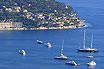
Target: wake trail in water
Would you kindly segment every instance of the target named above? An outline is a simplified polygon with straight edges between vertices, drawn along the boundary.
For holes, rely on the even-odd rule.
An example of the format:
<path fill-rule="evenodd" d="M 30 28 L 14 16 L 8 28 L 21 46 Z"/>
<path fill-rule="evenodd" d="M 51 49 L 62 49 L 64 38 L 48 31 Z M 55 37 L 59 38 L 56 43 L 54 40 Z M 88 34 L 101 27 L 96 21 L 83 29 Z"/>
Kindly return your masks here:
<path fill-rule="evenodd" d="M 92 25 L 88 23 L 84 22 L 87 20 L 82 20 L 85 25 L 84 27 L 77 27 L 80 28 L 91 27 L 92 27 Z"/>

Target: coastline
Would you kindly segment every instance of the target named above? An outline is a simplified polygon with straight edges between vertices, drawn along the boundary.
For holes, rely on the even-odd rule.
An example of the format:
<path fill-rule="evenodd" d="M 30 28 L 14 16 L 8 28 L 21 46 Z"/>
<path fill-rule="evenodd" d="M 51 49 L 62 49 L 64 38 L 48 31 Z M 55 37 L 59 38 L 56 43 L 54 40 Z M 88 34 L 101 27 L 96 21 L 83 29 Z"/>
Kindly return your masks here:
<path fill-rule="evenodd" d="M 10 1 L 6 2 L 11 5 L 5 5 L 4 7 L 4 5 L 5 3 L 4 2 L 0 1 L 1 3 L 2 5 L 2 9 L 1 7 L 0 11 L 2 11 L 2 15 L 3 15 L 0 21 L 0 30 L 38 30 L 53 29 L 75 29 L 80 27 L 84 27 L 85 25 L 81 19 L 77 16 L 76 12 L 71 6 L 67 5 L 63 4 L 65 3 L 58 2 L 55 0 L 45 0 L 41 2 L 41 1 L 36 0 L 36 2 L 31 1 L 29 2 L 34 2 L 30 4 L 27 0 L 26 3 L 25 3 L 21 1 L 18 2 L 22 2 L 24 4 L 28 4 L 26 5 L 22 5 L 25 7 L 23 7 L 19 4 L 16 5 L 18 6 L 15 6 L 10 3 L 8 2 Z M 42 8 L 38 7 L 41 6 L 37 4 L 39 1 L 39 4 L 43 3 L 41 7 L 42 7 Z M 30 8 L 33 7 L 34 7 L 34 4 L 38 5 L 37 7 L 36 5 L 35 8 Z M 16 2 L 14 1 L 10 0 L 12 1 L 9 2 Z M 48 8 L 43 8 L 45 7 L 46 7 Z M 7 17 L 4 16 L 7 15 Z M 11 17 L 11 18 L 9 17 L 10 15 Z M 3 5 L 2 3 L 3 3 L 4 3 Z M 64 8 L 61 8 L 62 7 Z M 15 17 L 12 17 L 13 16 Z"/>
<path fill-rule="evenodd" d="M 33 28 L 0 28 L 0 30 L 40 30 L 53 29 L 75 29 L 79 27 L 85 27 L 87 25 L 81 22 L 80 24 L 76 25 L 67 26 L 57 27 L 45 27 Z"/>

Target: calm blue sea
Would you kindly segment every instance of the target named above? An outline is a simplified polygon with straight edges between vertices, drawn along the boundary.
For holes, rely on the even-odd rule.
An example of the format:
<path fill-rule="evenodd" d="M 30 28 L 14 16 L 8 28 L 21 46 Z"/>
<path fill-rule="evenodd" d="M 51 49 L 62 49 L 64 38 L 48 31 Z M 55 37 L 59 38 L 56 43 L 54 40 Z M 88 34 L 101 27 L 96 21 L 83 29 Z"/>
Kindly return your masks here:
<path fill-rule="evenodd" d="M 87 27 L 86 28 L 86 47 L 90 47 L 91 40 L 91 36 L 93 33 L 94 37 L 93 44 L 93 48 L 95 48 L 99 49 L 99 52 L 97 53 L 91 53 L 94 57 L 95 58 L 86 58 L 86 56 L 90 55 L 90 53 L 80 52 L 76 52 L 78 51 L 76 49 L 83 46 L 83 31 L 85 28 L 74 29 L 64 30 L 43 30 L 25 31 L 0 31 L 0 69 L 102 69 L 104 66 L 104 4 L 104 0 L 56 0 L 65 3 L 68 5 L 70 5 L 77 11 L 77 15 L 82 19 L 84 20 L 84 22 L 89 26 Z M 71 59 L 67 60 L 56 60 L 55 61 L 54 56 L 60 56 L 61 48 L 63 39 L 64 41 L 64 55 L 68 56 Z M 38 39 L 41 40 L 45 43 L 47 42 L 51 42 L 52 46 L 51 48 L 48 48 L 43 45 L 45 44 L 40 45 L 36 43 L 37 38 Z M 65 61 L 66 62 L 71 60 L 75 60 L 80 65 L 76 66 L 65 65 Z M 98 64 L 94 67 L 90 67 L 85 64 L 91 61 L 92 60 L 94 61 Z M 26 51 L 26 56 L 23 56 L 18 53 L 18 50 L 20 50 L 23 49 Z"/>

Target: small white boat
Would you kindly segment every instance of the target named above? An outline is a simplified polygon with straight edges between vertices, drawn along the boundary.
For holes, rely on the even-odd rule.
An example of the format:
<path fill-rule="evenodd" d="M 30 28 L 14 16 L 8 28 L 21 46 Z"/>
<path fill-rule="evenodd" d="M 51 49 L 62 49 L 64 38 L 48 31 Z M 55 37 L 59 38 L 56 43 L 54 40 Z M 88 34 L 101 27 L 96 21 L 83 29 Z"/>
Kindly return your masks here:
<path fill-rule="evenodd" d="M 93 58 L 93 56 L 87 56 L 87 58 Z"/>
<path fill-rule="evenodd" d="M 90 66 L 95 66 L 96 64 L 96 62 L 92 61 L 86 64 Z"/>
<path fill-rule="evenodd" d="M 39 40 L 37 40 L 38 45 L 39 44 L 43 44 L 43 42 Z"/>
<path fill-rule="evenodd" d="M 68 59 L 68 57 L 63 55 L 62 53 L 61 56 L 55 56 L 55 59 L 59 59 L 66 60 Z"/>
<path fill-rule="evenodd" d="M 61 55 L 62 56 L 55 56 L 55 59 L 59 59 L 66 60 L 68 59 L 68 57 L 63 55 L 63 45 L 62 43 Z M 63 42 L 64 44 L 64 41 Z"/>
<path fill-rule="evenodd" d="M 74 61 L 68 61 L 70 62 L 66 62 L 66 64 L 73 65 L 79 65 Z"/>
<path fill-rule="evenodd" d="M 47 46 L 49 48 L 51 48 L 51 43 L 49 42 L 44 45 Z"/>
<path fill-rule="evenodd" d="M 27 53 L 23 50 L 19 50 L 19 54 L 23 55 L 24 57 L 26 54 Z"/>

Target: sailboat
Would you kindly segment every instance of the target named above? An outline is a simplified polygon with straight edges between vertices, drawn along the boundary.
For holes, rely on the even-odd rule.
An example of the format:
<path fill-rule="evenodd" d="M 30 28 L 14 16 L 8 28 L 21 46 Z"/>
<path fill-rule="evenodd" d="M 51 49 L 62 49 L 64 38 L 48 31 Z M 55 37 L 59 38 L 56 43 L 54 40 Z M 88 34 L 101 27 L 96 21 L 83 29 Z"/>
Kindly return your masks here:
<path fill-rule="evenodd" d="M 63 46 L 64 42 L 63 40 L 61 52 L 61 56 L 55 56 L 55 59 L 59 59 L 66 60 L 69 58 L 66 56 L 64 56 L 63 51 Z"/>
<path fill-rule="evenodd" d="M 93 36 L 92 34 L 91 44 L 91 48 L 85 48 L 85 29 L 84 31 L 84 44 L 82 49 L 77 49 L 78 51 L 87 52 L 98 52 L 98 50 L 93 48 L 92 47 Z"/>

